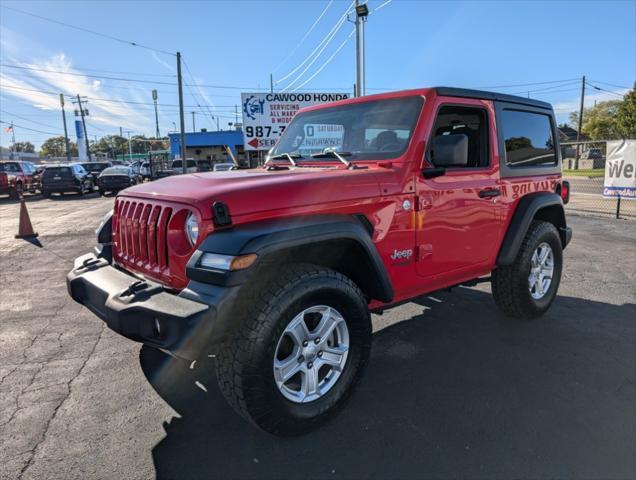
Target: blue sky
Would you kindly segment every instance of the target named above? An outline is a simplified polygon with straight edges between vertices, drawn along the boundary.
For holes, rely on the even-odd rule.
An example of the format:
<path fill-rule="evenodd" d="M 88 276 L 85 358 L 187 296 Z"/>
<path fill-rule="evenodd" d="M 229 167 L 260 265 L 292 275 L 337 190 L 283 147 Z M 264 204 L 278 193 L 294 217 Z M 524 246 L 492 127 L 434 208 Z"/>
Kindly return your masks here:
<path fill-rule="evenodd" d="M 577 108 L 582 74 L 593 84 L 616 93 L 591 90 L 587 104 L 617 97 L 636 81 L 636 2 L 591 1 L 583 2 L 441 2 L 368 0 L 370 11 L 382 6 L 370 16 L 367 25 L 367 92 L 437 85 L 483 88 L 528 95 L 553 103 L 561 121 Z M 195 110 L 197 128 L 224 127 L 234 120 L 234 105 L 240 102 L 240 92 L 269 87 L 270 71 L 277 81 L 276 88 L 337 91 L 350 90 L 354 80 L 354 41 L 351 23 L 340 20 L 352 1 L 306 0 L 287 1 L 131 2 L 0 1 L 0 5 L 22 10 L 170 52 L 181 51 L 189 69 L 184 72 L 187 83 L 237 88 L 187 87 L 185 91 L 188 130 L 192 120 L 190 111 Z M 0 13 L 0 120 L 15 123 L 16 141 L 27 140 L 38 145 L 51 134 L 63 132 L 58 100 L 51 92 L 87 95 L 91 114 L 87 128 L 89 137 L 118 133 L 120 127 L 135 134 L 154 135 L 154 115 L 150 90 L 158 89 L 161 134 L 174 129 L 173 122 L 178 122 L 174 56 L 132 46 L 1 8 Z M 2 124 L 0 144 L 8 147 L 11 141 Z M 335 30 L 332 40 L 319 45 L 328 33 Z M 319 54 L 295 69 L 316 49 Z M 528 86 L 509 86 L 540 82 L 555 82 Z"/>

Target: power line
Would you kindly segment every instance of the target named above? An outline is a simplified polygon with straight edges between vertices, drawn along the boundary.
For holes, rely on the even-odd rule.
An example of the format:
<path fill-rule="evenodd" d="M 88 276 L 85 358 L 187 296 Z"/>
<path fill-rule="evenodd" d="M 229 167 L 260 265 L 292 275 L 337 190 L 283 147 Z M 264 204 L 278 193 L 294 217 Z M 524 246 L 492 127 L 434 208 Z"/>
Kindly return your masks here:
<path fill-rule="evenodd" d="M 102 102 L 119 103 L 135 105 L 145 105 L 154 106 L 154 103 L 146 102 L 140 102 L 105 98 L 86 96 L 87 99 Z M 28 91 L 42 95 L 53 95 L 58 96 L 59 92 L 48 91 L 12 86 L 3 86 L 2 88 L 21 90 Z M 211 108 L 233 108 L 235 105 L 223 105 L 221 106 L 211 106 Z M 178 104 L 158 104 L 159 106 L 178 107 Z M 65 94 L 66 97 L 71 98 L 75 98 L 75 95 Z M 185 105 L 186 108 L 193 108 L 193 105 Z"/>
<path fill-rule="evenodd" d="M 349 40 L 355 32 L 355 27 L 341 44 L 323 64 L 320 68 L 303 83 L 292 91 L 295 92 L 304 86 L 316 77 L 335 57 L 339 53 Z"/>
<path fill-rule="evenodd" d="M 317 76 L 335 57 L 344 47 L 351 37 L 356 31 L 355 27 L 335 51 L 332 54 L 318 69 L 310 78 L 305 81 L 300 85 L 292 91 L 295 92 L 307 84 Z M 390 3 L 393 0 L 386 0 L 386 1 L 368 13 L 370 15 L 376 12 Z M 303 71 L 298 77 L 302 76 Z M 319 56 L 320 52 L 316 55 Z M 310 64 L 307 68 L 309 68 Z"/>
<path fill-rule="evenodd" d="M 76 76 L 106 80 L 111 80 L 158 85 L 167 85 L 174 86 L 175 82 L 169 82 L 121 77 L 116 77 L 100 75 L 95 75 L 72 72 L 68 72 L 56 70 L 46 69 L 28 66 L 12 65 L 2 63 L 0 66 L 10 68 L 51 73 L 56 74 Z M 194 86 L 219 89 L 250 90 L 266 90 L 260 87 L 246 86 L 215 85 L 205 84 L 183 84 L 187 86 Z"/>
<path fill-rule="evenodd" d="M 517 84 L 500 85 L 475 87 L 475 88 L 482 89 L 507 88 L 527 86 L 540 85 L 559 83 L 568 82 L 576 80 L 578 81 L 580 79 L 567 79 L 563 80 L 557 80 L 541 82 L 537 82 Z"/>
<path fill-rule="evenodd" d="M 15 128 L 15 127 L 29 131 L 31 131 L 44 134 L 51 135 L 61 136 L 62 134 L 58 132 L 59 133 L 47 132 L 43 131 L 26 127 L 12 123 L 0 120 L 0 123 L 11 125 Z"/>
<path fill-rule="evenodd" d="M 597 80 L 593 80 L 593 82 L 602 84 L 619 88 L 630 89 L 634 87 L 630 87 L 619 85 L 606 82 L 599 81 Z"/>
<path fill-rule="evenodd" d="M 16 12 L 36 18 L 63 26 L 81 31 L 105 38 L 128 45 L 142 48 L 164 54 L 175 56 L 174 53 L 152 47 L 128 40 L 123 39 L 107 34 L 63 22 L 49 18 L 29 12 L 12 7 L 9 7 L 5 5 L 1 5 L 0 7 Z"/>
<path fill-rule="evenodd" d="M 200 95 L 202 100 L 205 101 L 205 96 L 201 91 L 196 83 L 196 81 L 186 61 L 182 58 L 183 63 L 191 79 Z M 211 113 L 210 109 L 206 104 L 206 108 L 212 122 L 213 121 L 214 123 L 215 118 L 213 114 Z M 192 95 L 196 102 L 198 103 L 197 99 Z M 200 105 L 197 106 L 201 107 Z"/>
<path fill-rule="evenodd" d="M 608 90 L 605 89 L 597 86 L 588 81 L 586 83 L 595 89 L 606 93 L 611 94 L 617 97 L 623 98 L 624 96 L 623 92 L 619 94 L 619 93 Z"/>
<path fill-rule="evenodd" d="M 301 39 L 292 50 L 272 71 L 275 72 L 296 52 L 323 17 L 332 4 L 334 0 L 330 0 L 326 6 L 315 21 Z"/>
<path fill-rule="evenodd" d="M 275 82 L 276 84 L 280 83 L 295 74 L 299 69 L 303 67 L 308 60 L 320 49 L 326 40 L 328 44 L 331 41 L 346 19 L 354 2 L 348 5 L 346 10 L 329 32 L 323 38 L 309 55 L 296 67 L 287 74 L 279 79 Z"/>
<path fill-rule="evenodd" d="M 32 123 L 51 128 L 57 128 L 59 127 L 55 126 L 41 122 L 35 121 L 17 114 L 6 111 L 7 110 L 0 109 L 0 111 L 9 116 L 18 118 Z"/>

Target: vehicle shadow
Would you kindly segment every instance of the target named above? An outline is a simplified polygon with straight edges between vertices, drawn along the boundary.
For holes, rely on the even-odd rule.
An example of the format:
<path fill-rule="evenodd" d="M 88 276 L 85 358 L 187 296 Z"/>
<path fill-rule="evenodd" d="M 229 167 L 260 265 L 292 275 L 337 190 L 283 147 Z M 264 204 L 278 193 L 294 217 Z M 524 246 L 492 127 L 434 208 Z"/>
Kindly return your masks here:
<path fill-rule="evenodd" d="M 560 296 L 546 316 L 530 322 L 511 321 L 498 312 L 489 293 L 465 288 L 418 302 L 424 312 L 407 321 L 395 324 L 375 334 L 371 361 L 359 389 L 340 415 L 319 430 L 299 438 L 277 438 L 256 429 L 234 413 L 219 393 L 211 362 L 188 364 L 145 346 L 140 353 L 141 368 L 156 391 L 180 416 L 163 425 L 167 436 L 152 449 L 157 478 L 458 478 L 514 478 L 545 477 L 633 478 L 636 472 L 634 426 L 636 419 L 636 304 L 616 305 Z"/>

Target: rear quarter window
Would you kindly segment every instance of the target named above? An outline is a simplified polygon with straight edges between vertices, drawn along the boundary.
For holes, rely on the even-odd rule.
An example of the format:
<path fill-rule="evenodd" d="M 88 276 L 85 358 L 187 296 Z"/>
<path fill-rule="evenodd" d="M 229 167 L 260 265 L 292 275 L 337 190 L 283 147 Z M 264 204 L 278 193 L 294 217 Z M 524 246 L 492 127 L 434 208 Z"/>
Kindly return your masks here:
<path fill-rule="evenodd" d="M 505 149 L 505 163 L 510 167 L 537 166 L 551 166 L 556 164 L 557 160 L 551 119 L 549 115 L 532 112 L 506 109 L 501 112 L 501 123 Z"/>

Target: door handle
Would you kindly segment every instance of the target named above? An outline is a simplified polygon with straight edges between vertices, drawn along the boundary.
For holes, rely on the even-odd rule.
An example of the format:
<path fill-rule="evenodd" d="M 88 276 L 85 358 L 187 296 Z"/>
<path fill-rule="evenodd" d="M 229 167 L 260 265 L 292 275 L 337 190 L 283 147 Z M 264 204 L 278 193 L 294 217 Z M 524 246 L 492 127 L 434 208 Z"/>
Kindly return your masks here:
<path fill-rule="evenodd" d="M 478 194 L 480 198 L 491 198 L 496 197 L 501 195 L 501 191 L 498 189 L 484 189 L 486 190 L 481 190 Z"/>

